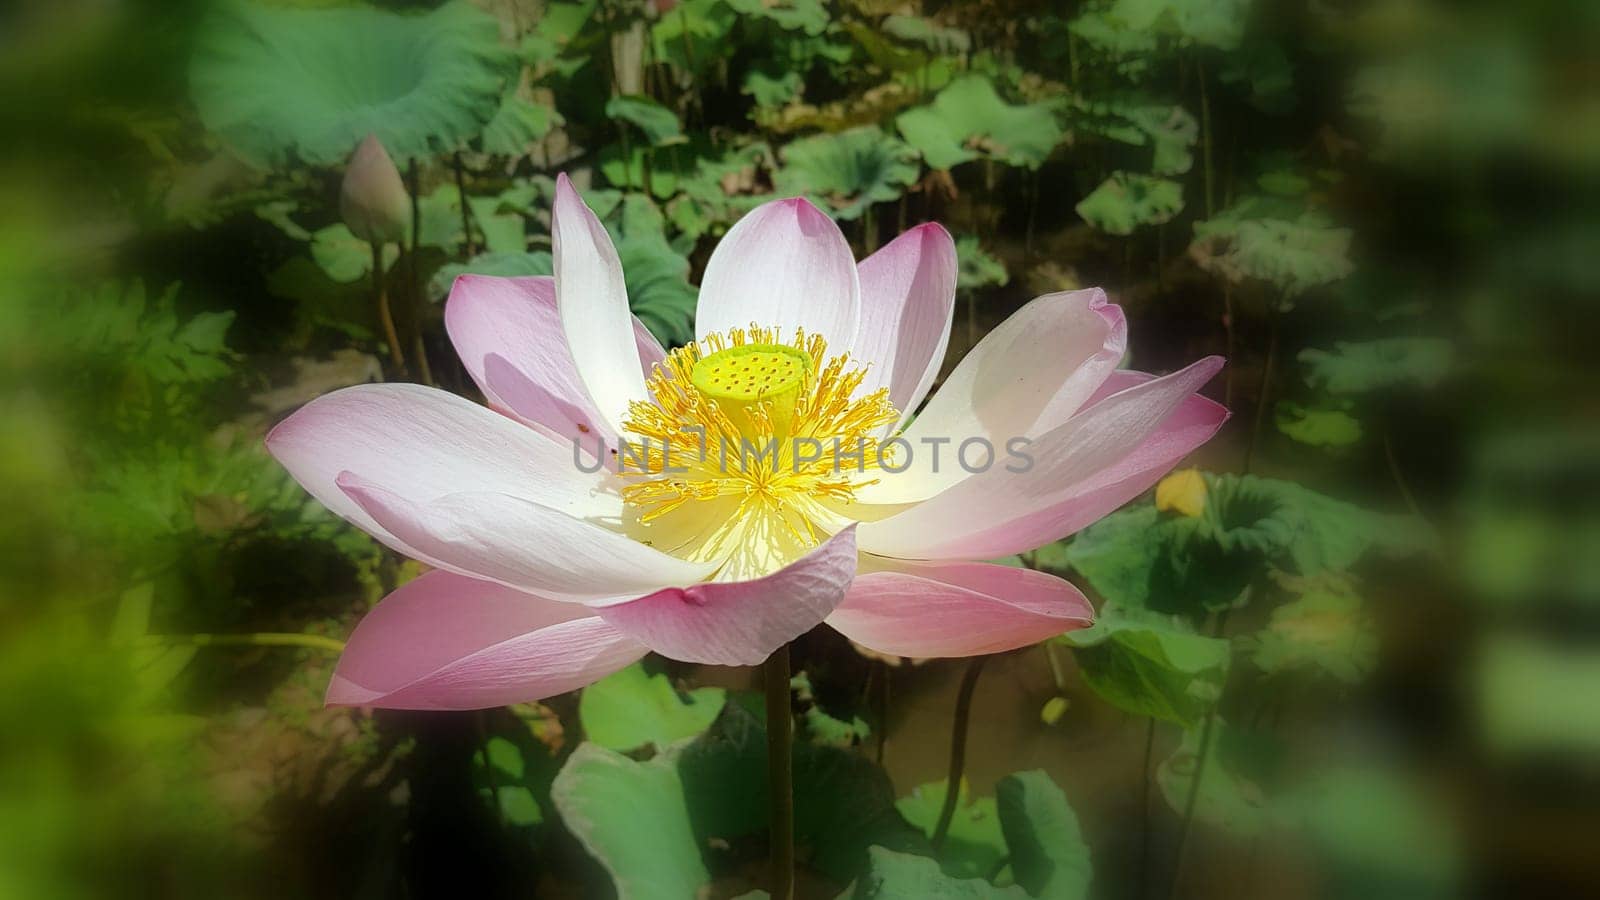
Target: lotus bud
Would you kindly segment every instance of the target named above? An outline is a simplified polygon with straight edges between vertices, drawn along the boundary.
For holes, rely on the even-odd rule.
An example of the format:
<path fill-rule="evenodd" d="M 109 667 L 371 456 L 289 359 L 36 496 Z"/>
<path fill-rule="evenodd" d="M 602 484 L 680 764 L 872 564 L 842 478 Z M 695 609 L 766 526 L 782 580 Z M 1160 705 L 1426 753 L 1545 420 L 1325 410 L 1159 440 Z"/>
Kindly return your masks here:
<path fill-rule="evenodd" d="M 368 135 L 357 148 L 348 163 L 341 189 L 340 208 L 342 219 L 356 237 L 377 244 L 402 241 L 411 225 L 410 198 L 398 170 L 376 135 Z"/>
<path fill-rule="evenodd" d="M 1155 502 L 1158 510 L 1174 512 L 1187 517 L 1198 517 L 1204 514 L 1207 498 L 1207 488 L 1203 477 L 1198 469 L 1192 468 L 1175 472 L 1167 476 L 1156 486 Z"/>

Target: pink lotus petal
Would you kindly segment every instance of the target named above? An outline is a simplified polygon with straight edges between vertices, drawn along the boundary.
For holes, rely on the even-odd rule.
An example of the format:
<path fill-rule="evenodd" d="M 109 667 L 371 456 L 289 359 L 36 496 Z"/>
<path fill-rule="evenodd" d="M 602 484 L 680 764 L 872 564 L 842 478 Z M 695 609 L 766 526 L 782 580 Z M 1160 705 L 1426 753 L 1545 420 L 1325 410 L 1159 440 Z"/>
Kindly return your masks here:
<path fill-rule="evenodd" d="M 1000 464 L 900 513 L 860 526 L 860 543 L 867 552 L 907 559 L 991 558 L 1028 550 L 1066 535 L 1056 528 L 1081 526 L 1137 494 L 1133 488 L 1175 464 L 1181 457 L 1215 433 L 1227 414 L 1218 406 L 1188 399 L 1223 366 L 1220 357 L 1208 357 L 1177 373 L 1144 381 L 1103 399 L 1037 439 L 1027 448 L 1035 462 L 1024 472 L 1015 472 Z"/>
<path fill-rule="evenodd" d="M 739 219 L 717 245 L 703 275 L 696 317 L 696 337 L 756 324 L 777 329 L 782 340 L 788 341 L 797 327 L 824 337 L 835 354 L 851 348 L 860 316 L 860 290 L 855 262 L 849 246 L 836 224 L 804 198 L 768 202 Z"/>
<path fill-rule="evenodd" d="M 616 446 L 615 435 L 594 407 L 578 374 L 561 325 L 552 276 L 505 278 L 467 274 L 456 278 L 445 306 L 445 327 L 464 365 L 493 407 L 566 442 L 576 438 L 593 447 L 593 435 L 604 437 L 608 446 Z M 647 374 L 665 353 L 640 321 L 633 319 L 634 333 L 643 372 Z"/>
<path fill-rule="evenodd" d="M 479 709 L 537 700 L 580 688 L 620 669 L 643 656 L 647 648 L 610 627 L 584 606 L 550 600 L 442 571 L 432 571 L 394 591 L 357 625 L 335 670 L 326 701 L 329 705 L 417 709 Z"/>
<path fill-rule="evenodd" d="M 744 582 L 712 582 L 685 588 L 670 588 L 630 602 L 596 609 L 608 623 L 665 656 L 687 662 L 721 665 L 755 665 L 764 661 L 774 650 L 821 623 L 841 603 L 857 566 L 854 527 L 843 530 L 799 560 L 770 575 Z"/>
<path fill-rule="evenodd" d="M 556 294 L 562 327 L 578 373 L 594 405 L 614 432 L 619 431 L 630 402 L 647 398 L 622 269 L 616 251 L 601 222 L 585 204 L 564 173 L 558 174 L 551 226 Z"/>
<path fill-rule="evenodd" d="M 861 322 L 851 354 L 853 360 L 870 365 L 859 394 L 888 387 L 891 401 L 903 414 L 902 421 L 912 413 L 926 395 L 943 362 L 951 331 L 958 265 L 954 243 L 946 229 L 930 222 L 904 233 L 859 264 L 858 269 L 861 291 Z"/>
<path fill-rule="evenodd" d="M 354 473 L 342 473 L 336 483 L 356 504 L 402 543 L 397 548 L 437 567 L 556 599 L 593 604 L 624 601 L 668 587 L 697 583 L 715 571 L 717 565 L 685 562 L 594 523 L 541 504 L 507 494 L 482 491 L 458 492 L 418 503 Z"/>
<path fill-rule="evenodd" d="M 606 475 L 582 473 L 572 462 L 572 449 L 481 406 L 443 391 L 411 384 L 373 384 L 346 388 L 313 400 L 275 427 L 266 438 L 267 448 L 309 493 L 337 514 L 412 556 L 334 483 L 340 472 L 351 471 L 383 484 L 404 485 L 411 496 L 429 498 L 470 490 L 507 492 L 589 517 L 621 516 L 621 498 L 600 490 Z"/>
<path fill-rule="evenodd" d="M 962 481 L 968 473 L 954 463 L 953 454 L 963 441 L 980 437 L 1002 451 L 1011 438 L 1037 436 L 1065 422 L 1114 370 L 1126 347 L 1126 327 L 1120 308 L 1106 303 L 1104 293 L 1098 289 L 1046 294 L 1030 302 L 986 335 L 947 378 L 903 435 L 912 446 L 911 467 L 857 492 L 862 503 L 899 504 L 926 499 Z M 937 472 L 926 439 L 947 440 Z"/>
<path fill-rule="evenodd" d="M 911 657 L 959 657 L 1001 652 L 1025 646 L 1092 623 L 1094 611 L 1082 593 L 1068 582 L 1048 574 L 1027 569 L 978 562 L 920 563 L 862 557 L 862 568 L 844 601 L 826 621 L 852 641 L 878 653 Z"/>

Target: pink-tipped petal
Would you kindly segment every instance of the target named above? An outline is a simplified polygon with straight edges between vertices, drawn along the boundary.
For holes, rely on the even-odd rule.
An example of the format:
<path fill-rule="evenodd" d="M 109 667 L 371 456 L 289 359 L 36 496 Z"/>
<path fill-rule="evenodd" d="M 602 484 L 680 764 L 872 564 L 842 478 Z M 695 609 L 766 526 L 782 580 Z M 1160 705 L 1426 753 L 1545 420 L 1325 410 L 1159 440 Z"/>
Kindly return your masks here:
<path fill-rule="evenodd" d="M 668 587 L 696 583 L 716 570 L 715 563 L 692 563 L 677 559 L 594 523 L 541 504 L 504 493 L 474 491 L 455 493 L 419 502 L 354 473 L 342 473 L 336 484 L 386 531 L 424 562 L 467 576 L 492 581 L 559 600 L 595 604 L 624 601 Z"/>
<path fill-rule="evenodd" d="M 665 656 L 687 662 L 720 665 L 757 665 L 774 651 L 822 622 L 842 602 L 855 570 L 857 556 L 853 526 L 840 532 L 802 558 L 770 575 L 744 582 L 710 582 L 686 588 L 670 588 L 630 602 L 595 609 L 607 622 Z"/>
<path fill-rule="evenodd" d="M 969 474 L 953 458 L 963 441 L 983 439 L 1002 451 L 1012 438 L 1037 436 L 1065 422 L 1114 370 L 1126 347 L 1126 326 L 1120 309 L 1106 302 L 1103 290 L 1090 289 L 1041 295 L 1001 323 L 967 354 L 907 429 L 903 438 L 912 445 L 911 464 L 905 471 L 886 475 L 856 494 L 863 503 L 899 504 L 924 500 L 962 481 Z M 945 441 L 939 447 L 929 441 Z"/>
<path fill-rule="evenodd" d="M 891 402 L 902 412 L 902 421 L 911 414 L 927 394 L 943 360 L 950 336 L 955 299 L 958 263 L 953 240 L 944 228 L 930 222 L 906 232 L 860 263 L 858 270 L 861 293 L 861 322 L 851 354 L 853 360 L 870 365 L 859 394 L 888 387 Z"/>
<path fill-rule="evenodd" d="M 862 568 L 844 601 L 826 622 L 853 641 L 877 653 L 911 657 L 962 657 L 1001 652 L 1026 646 L 1091 623 L 1095 612 L 1080 590 L 1058 577 L 1032 570 L 979 562 L 915 563 L 862 556 Z"/>
<path fill-rule="evenodd" d="M 430 498 L 463 491 L 504 491 L 585 517 L 617 517 L 622 511 L 620 496 L 602 489 L 604 475 L 582 473 L 573 463 L 572 448 L 470 401 L 437 389 L 408 384 L 373 384 L 346 388 L 313 400 L 275 427 L 266 438 L 267 448 L 309 493 L 337 514 L 385 541 L 393 538 L 335 484 L 340 473 L 350 471 L 382 484 L 403 485 L 411 497 Z"/>
<path fill-rule="evenodd" d="M 567 346 L 556 303 L 554 279 L 547 276 L 506 278 L 467 274 L 456 278 L 445 306 L 445 327 L 462 362 L 492 407 L 565 441 L 577 438 L 592 446 L 593 436 L 602 436 L 609 446 L 616 446 L 615 435 L 593 406 Z M 641 322 L 632 320 L 643 373 L 647 373 L 665 354 Z"/>
<path fill-rule="evenodd" d="M 835 223 L 807 200 L 796 198 L 765 203 L 739 220 L 718 243 L 709 260 L 702 280 L 696 317 L 696 337 L 756 325 L 778 329 L 780 340 L 790 340 L 796 327 L 825 338 L 833 352 L 843 352 L 852 345 L 860 316 L 860 291 L 855 263 L 849 245 Z"/>
<path fill-rule="evenodd" d="M 558 175 L 552 217 L 553 268 L 558 309 L 564 333 L 578 373 L 594 405 L 614 432 L 620 431 L 630 402 L 647 398 L 621 264 L 609 235 L 564 174 Z"/>
<path fill-rule="evenodd" d="M 1028 550 L 1070 533 L 1057 528 L 1079 528 L 1137 494 L 1136 486 L 1156 477 L 1215 432 L 1227 415 L 1217 404 L 1189 400 L 1223 365 L 1219 357 L 1208 357 L 1176 373 L 1143 381 L 1098 401 L 1025 447 L 1032 464 L 1000 457 L 990 469 L 971 476 L 929 500 L 860 527 L 860 543 L 866 552 L 907 559 L 993 558 Z"/>
<path fill-rule="evenodd" d="M 644 646 L 613 629 L 584 606 L 545 599 L 499 585 L 433 570 L 394 591 L 357 625 L 337 666 L 325 700 L 330 705 L 417 709 L 479 709 L 537 700 L 580 688 L 628 665 L 648 652 Z"/>

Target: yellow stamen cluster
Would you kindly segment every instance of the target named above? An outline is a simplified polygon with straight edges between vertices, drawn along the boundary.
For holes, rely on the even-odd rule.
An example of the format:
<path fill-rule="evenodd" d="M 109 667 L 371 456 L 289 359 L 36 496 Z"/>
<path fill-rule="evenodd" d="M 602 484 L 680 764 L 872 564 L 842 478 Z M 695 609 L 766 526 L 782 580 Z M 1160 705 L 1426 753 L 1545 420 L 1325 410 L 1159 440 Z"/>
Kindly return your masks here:
<path fill-rule="evenodd" d="M 879 467 L 880 451 L 876 434 L 900 417 L 884 389 L 853 398 L 867 371 L 844 354 L 828 358 L 825 339 L 797 330 L 792 341 L 783 344 L 775 330 L 752 325 L 673 350 L 646 380 L 653 401 L 634 401 L 624 428 L 634 445 L 622 448 L 619 473 L 632 481 L 622 491 L 625 500 L 639 509 L 639 522 L 648 523 L 676 513 L 689 518 L 700 503 L 725 502 L 730 515 L 713 517 L 689 553 L 707 559 L 732 551 L 730 544 L 775 537 L 797 546 L 812 546 L 820 540 L 815 523 L 835 518 L 824 505 L 851 500 L 854 487 L 872 483 L 860 476 Z"/>

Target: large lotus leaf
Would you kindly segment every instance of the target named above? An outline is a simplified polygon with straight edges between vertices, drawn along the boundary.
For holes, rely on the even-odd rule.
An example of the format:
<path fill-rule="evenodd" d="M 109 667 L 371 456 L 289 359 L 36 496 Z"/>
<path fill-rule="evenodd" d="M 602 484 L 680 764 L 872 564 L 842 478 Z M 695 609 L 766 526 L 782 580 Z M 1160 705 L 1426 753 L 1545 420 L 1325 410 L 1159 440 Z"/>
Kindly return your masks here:
<path fill-rule="evenodd" d="M 945 874 L 958 878 L 987 878 L 1008 856 L 995 799 L 991 797 L 972 798 L 966 782 L 962 780 L 954 813 L 949 826 L 945 843 L 940 851 L 940 865 Z M 936 827 L 946 796 L 946 781 L 920 785 L 909 795 L 897 801 L 896 808 L 904 818 L 931 838 Z"/>
<path fill-rule="evenodd" d="M 1150 31 L 1133 28 L 1123 21 L 1112 17 L 1106 11 L 1085 11 L 1069 23 L 1068 28 L 1071 34 L 1087 43 L 1090 47 L 1119 61 L 1118 69 L 1121 74 L 1132 76 L 1141 73 L 1148 65 L 1148 59 L 1157 49 L 1158 37 Z"/>
<path fill-rule="evenodd" d="M 651 27 L 650 35 L 655 59 L 670 63 L 677 70 L 694 73 L 702 72 L 721 63 L 727 57 L 719 51 L 739 16 L 724 0 L 681 0 L 670 13 L 659 17 Z"/>
<path fill-rule="evenodd" d="M 451 263 L 440 268 L 429 282 L 429 294 L 436 300 L 444 300 L 458 275 L 471 274 L 504 277 L 548 276 L 554 272 L 551 254 L 545 251 L 515 253 L 482 253 L 463 263 Z"/>
<path fill-rule="evenodd" d="M 1448 340 L 1424 338 L 1389 338 L 1360 343 L 1337 342 L 1333 351 L 1306 349 L 1299 354 L 1299 360 L 1308 367 L 1306 379 L 1311 385 L 1335 394 L 1359 394 L 1405 386 L 1431 389 L 1449 373 L 1453 359 L 1453 347 Z"/>
<path fill-rule="evenodd" d="M 1277 405 L 1275 423 L 1279 431 L 1295 441 L 1317 447 L 1339 448 L 1353 445 L 1361 439 L 1363 431 L 1360 421 L 1344 409 L 1321 406 L 1308 407 L 1301 404 L 1285 401 Z"/>
<path fill-rule="evenodd" d="M 845 884 L 866 869 L 868 847 L 876 845 L 902 851 L 927 852 L 927 839 L 896 812 L 892 786 L 886 773 L 861 754 L 836 747 L 797 743 L 794 748 L 795 830 L 802 857 L 812 869 Z M 766 733 L 763 724 L 740 703 L 729 703 L 712 729 L 683 748 L 677 763 L 687 794 L 695 834 L 702 847 L 709 842 L 727 842 L 762 833 L 767 825 Z"/>
<path fill-rule="evenodd" d="M 1082 218 L 1096 228 L 1109 234 L 1129 235 L 1139 226 L 1164 223 L 1181 211 L 1184 206 L 1182 184 L 1172 180 L 1122 172 L 1116 172 L 1076 205 L 1075 209 Z"/>
<path fill-rule="evenodd" d="M 1064 794 L 1045 772 L 1036 770 L 1008 775 L 996 784 L 996 801 L 1001 824 L 1010 853 L 1011 868 L 1017 883 L 1036 900 L 1083 900 L 1087 895 L 1092 872 L 1089 850 L 1084 841 L 1078 821 Z"/>
<path fill-rule="evenodd" d="M 693 339 L 693 320 L 699 290 L 688 282 L 689 261 L 668 243 L 661 230 L 626 233 L 616 244 L 624 275 L 632 311 L 664 345 L 670 347 L 684 344 Z"/>
<path fill-rule="evenodd" d="M 1154 149 L 1151 172 L 1157 175 L 1175 175 L 1188 172 L 1193 163 L 1192 148 L 1198 136 L 1198 124 L 1192 114 L 1180 106 L 1141 106 L 1130 111 L 1127 117 L 1149 137 Z"/>
<path fill-rule="evenodd" d="M 1314 212 L 1288 217 L 1273 210 L 1271 202 L 1258 198 L 1248 198 L 1211 219 L 1194 224 L 1196 239 L 1189 252 L 1200 266 L 1235 282 L 1253 278 L 1274 285 L 1289 297 L 1344 279 L 1352 269 L 1349 258 L 1350 230 L 1333 226 Z"/>
<path fill-rule="evenodd" d="M 1136 31 L 1177 36 L 1202 45 L 1228 50 L 1237 49 L 1243 37 L 1251 0 L 1116 0 L 1107 15 Z"/>
<path fill-rule="evenodd" d="M 1157 783 L 1169 806 L 1181 816 L 1184 812 L 1198 775 L 1199 785 L 1195 792 L 1194 819 L 1246 836 L 1259 833 L 1273 821 L 1274 811 L 1253 770 L 1261 768 L 1262 749 L 1258 739 L 1233 729 L 1220 719 L 1186 730 L 1180 747 L 1157 768 Z M 1207 741 L 1207 724 L 1211 732 Z M 1201 764 L 1202 746 L 1205 758 Z"/>
<path fill-rule="evenodd" d="M 745 77 L 741 92 L 750 96 L 759 108 L 777 108 L 798 98 L 804 85 L 804 78 L 799 72 L 785 71 L 775 74 L 771 74 L 758 68 L 752 68 Z"/>
<path fill-rule="evenodd" d="M 1123 609 L 1192 614 L 1229 607 L 1267 565 L 1304 576 L 1347 569 L 1373 547 L 1399 552 L 1416 549 L 1422 542 L 1415 523 L 1366 511 L 1289 482 L 1246 476 L 1206 474 L 1207 500 L 1203 516 L 1195 517 L 1159 513 L 1152 504 L 1140 504 L 1111 515 L 1077 535 L 1067 551 L 1072 564 L 1107 601 Z"/>
<path fill-rule="evenodd" d="M 830 16 L 822 0 L 726 0 L 727 5 L 742 16 L 770 21 L 785 30 L 800 31 L 812 37 L 820 36 L 827 28 Z"/>
<path fill-rule="evenodd" d="M 658 101 L 643 95 L 625 95 L 611 98 L 606 104 L 605 113 L 608 118 L 625 122 L 637 127 L 651 145 L 660 145 L 682 137 L 682 128 L 676 114 Z"/>
<path fill-rule="evenodd" d="M 697 896 L 711 880 L 692 829 L 683 784 L 679 776 L 676 752 L 663 753 L 646 762 L 638 762 L 594 744 L 584 743 L 572 754 L 553 783 L 552 798 L 565 826 L 611 874 L 619 900 L 683 900 Z"/>
<path fill-rule="evenodd" d="M 964 235 L 955 240 L 958 259 L 958 290 L 967 292 L 990 286 L 1003 286 L 1009 282 L 1009 273 L 1001 261 L 984 250 L 978 238 L 971 235 Z"/>
<path fill-rule="evenodd" d="M 706 687 L 681 694 L 664 674 L 648 675 L 641 664 L 636 663 L 584 689 L 580 698 L 579 715 L 586 739 L 609 749 L 627 752 L 651 745 L 659 750 L 677 741 L 702 732 L 716 719 L 726 700 L 726 692 L 722 688 Z"/>
<path fill-rule="evenodd" d="M 1259 669 L 1268 674 L 1292 670 L 1314 670 L 1344 684 L 1356 684 L 1372 669 L 1376 661 L 1377 637 L 1372 625 L 1364 613 L 1361 600 L 1343 579 L 1312 579 L 1301 585 L 1300 598 L 1275 608 L 1266 627 L 1252 636 L 1252 660 Z"/>
<path fill-rule="evenodd" d="M 895 120 L 899 131 L 933 168 L 947 169 L 985 154 L 1010 165 L 1039 168 L 1064 135 L 1056 119 L 1055 104 L 1043 102 L 1019 105 L 1009 104 L 999 97 L 990 79 L 981 75 L 970 75 L 952 82 L 939 93 L 932 104 L 906 111 Z"/>
<path fill-rule="evenodd" d="M 447 150 L 479 134 L 499 109 L 514 55 L 500 43 L 498 22 L 465 2 L 453 3 L 422 15 L 399 15 L 362 7 L 311 10 L 266 8 L 233 1 L 218 10 L 203 30 L 191 68 L 192 92 L 204 123 L 247 159 L 264 164 L 280 163 L 292 156 L 317 164 L 341 164 L 367 134 L 376 134 L 392 157 L 403 160 Z"/>
<path fill-rule="evenodd" d="M 870 849 L 868 871 L 855 881 L 854 888 L 840 896 L 839 900 L 1028 900 L 1028 894 L 1016 885 L 1001 889 L 982 879 L 960 879 L 944 874 L 936 860 L 875 846 Z"/>
<path fill-rule="evenodd" d="M 1102 608 L 1093 627 L 1058 637 L 1059 642 L 1073 647 L 1085 683 L 1104 700 L 1123 711 L 1192 727 L 1212 708 L 1231 660 L 1228 641 L 1201 636 L 1173 617 L 1108 604 Z"/>
<path fill-rule="evenodd" d="M 896 200 L 916 179 L 919 171 L 914 150 L 904 143 L 884 133 L 874 125 L 834 134 L 821 134 L 791 142 L 782 151 L 784 165 L 774 176 L 778 194 L 803 194 L 840 219 L 851 220 L 859 217 L 874 203 Z"/>
<path fill-rule="evenodd" d="M 554 126 L 562 121 L 562 117 L 551 108 L 533 103 L 514 94 L 507 94 L 496 113 L 483 129 L 481 137 L 483 151 L 490 154 L 517 157 L 527 154 L 529 145 L 544 138 Z"/>

